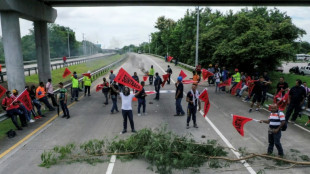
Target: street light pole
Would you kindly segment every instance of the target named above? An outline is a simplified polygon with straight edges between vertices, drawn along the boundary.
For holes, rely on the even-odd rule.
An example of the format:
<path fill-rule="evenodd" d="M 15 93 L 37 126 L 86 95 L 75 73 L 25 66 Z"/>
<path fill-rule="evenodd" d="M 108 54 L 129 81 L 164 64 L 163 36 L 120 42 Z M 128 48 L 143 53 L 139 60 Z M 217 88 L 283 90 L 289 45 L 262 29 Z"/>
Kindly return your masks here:
<path fill-rule="evenodd" d="M 69 31 L 67 32 L 68 36 L 68 53 L 69 57 L 71 57 L 70 52 L 70 48 L 69 35 Z"/>
<path fill-rule="evenodd" d="M 150 36 L 152 35 L 149 35 L 149 55 L 150 53 Z"/>
<path fill-rule="evenodd" d="M 199 9 L 199 5 L 197 8 L 197 26 L 196 41 L 196 47 L 195 62 L 195 66 L 199 65 L 198 64 L 198 52 L 199 38 L 199 12 L 200 14 Z"/>

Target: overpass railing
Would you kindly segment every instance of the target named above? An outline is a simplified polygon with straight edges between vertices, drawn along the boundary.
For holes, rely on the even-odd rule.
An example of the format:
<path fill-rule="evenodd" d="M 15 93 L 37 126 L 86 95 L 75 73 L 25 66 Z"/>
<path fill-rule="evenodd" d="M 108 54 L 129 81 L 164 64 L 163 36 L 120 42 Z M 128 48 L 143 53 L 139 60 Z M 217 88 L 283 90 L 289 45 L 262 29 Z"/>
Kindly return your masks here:
<path fill-rule="evenodd" d="M 181 62 L 178 62 L 179 66 L 180 64 L 181 66 L 191 70 L 195 70 L 195 67 Z M 310 116 L 310 108 L 304 108 L 300 113 L 305 115 Z M 267 100 L 269 99 L 273 100 L 274 97 L 275 96 L 269 93 L 267 93 L 266 96 L 267 96 Z M 149 55 L 163 59 L 165 59 L 165 57 L 153 54 L 144 53 L 148 55 Z M 172 61 L 174 61 L 173 59 Z"/>
<path fill-rule="evenodd" d="M 99 69 L 92 72 L 91 74 L 94 79 L 96 79 L 101 76 L 108 72 L 114 67 L 119 65 L 125 61 L 127 59 L 128 55 L 125 55 L 124 57 L 117 61 L 112 63 L 112 64 L 105 66 Z M 70 91 L 70 95 L 72 92 L 72 87 L 71 89 L 72 83 L 67 83 L 69 84 L 65 84 L 64 87 L 65 88 L 69 91 Z M 3 113 L 1 114 L 0 115 L 0 122 L 6 120 L 8 118 L 6 114 L 7 113 Z M 79 87 L 82 87 L 83 89 L 83 82 L 82 84 L 83 77 L 79 78 Z M 54 91 L 54 95 L 55 93 L 57 97 L 58 92 L 59 94 L 59 89 L 55 90 Z"/>

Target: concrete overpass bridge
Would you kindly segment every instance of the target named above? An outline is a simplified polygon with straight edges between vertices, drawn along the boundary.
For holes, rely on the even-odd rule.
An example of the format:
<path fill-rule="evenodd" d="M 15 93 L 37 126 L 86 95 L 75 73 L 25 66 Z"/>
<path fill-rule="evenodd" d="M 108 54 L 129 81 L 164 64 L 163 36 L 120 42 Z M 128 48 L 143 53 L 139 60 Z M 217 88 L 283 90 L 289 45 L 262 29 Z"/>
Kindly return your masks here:
<path fill-rule="evenodd" d="M 57 10 L 52 7 L 70 7 L 93 6 L 161 6 L 165 5 L 170 6 L 198 5 L 217 6 L 238 6 L 242 5 L 246 6 L 259 5 L 274 5 L 279 6 L 292 5 L 297 6 L 310 5 L 310 0 L 0 0 L 0 7 L 2 31 L 6 66 L 7 67 L 8 87 L 10 89 L 17 89 L 22 90 L 25 85 L 23 62 L 20 31 L 19 18 L 23 18 L 34 22 L 34 28 L 36 49 L 36 53 L 39 75 L 39 81 L 46 82 L 46 79 L 51 78 L 51 73 L 50 58 L 48 36 L 47 27 L 47 23 L 52 23 L 56 20 L 57 14 Z"/>

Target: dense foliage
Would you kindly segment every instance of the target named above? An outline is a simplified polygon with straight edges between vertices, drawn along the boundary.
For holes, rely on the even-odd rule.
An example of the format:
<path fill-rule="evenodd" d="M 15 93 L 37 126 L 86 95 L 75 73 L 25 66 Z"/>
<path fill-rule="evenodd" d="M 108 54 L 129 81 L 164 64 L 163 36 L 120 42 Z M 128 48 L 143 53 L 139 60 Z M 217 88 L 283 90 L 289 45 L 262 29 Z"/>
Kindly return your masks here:
<path fill-rule="evenodd" d="M 282 61 L 294 60 L 295 54 L 309 50 L 305 46 L 307 42 L 300 43 L 300 39 L 306 32 L 293 24 L 291 17 L 277 9 L 268 9 L 264 7 L 253 7 L 252 10 L 245 8 L 238 12 L 234 13 L 230 11 L 225 14 L 206 8 L 200 10 L 199 63 L 206 67 L 211 63 L 218 63 L 222 66 L 227 66 L 232 69 L 237 67 L 243 71 L 252 72 L 256 64 L 260 71 L 271 70 L 275 68 Z M 197 11 L 191 11 L 187 10 L 183 18 L 177 21 L 173 21 L 162 16 L 158 18 L 155 27 L 159 30 L 151 34 L 152 38 L 150 45 L 151 49 L 151 53 L 164 56 L 168 52 L 171 56 L 179 58 L 179 61 L 193 65 L 195 56 L 196 26 L 196 21 Z M 142 47 L 148 48 L 148 43 L 145 43 L 136 48 L 139 50 L 149 50 Z"/>

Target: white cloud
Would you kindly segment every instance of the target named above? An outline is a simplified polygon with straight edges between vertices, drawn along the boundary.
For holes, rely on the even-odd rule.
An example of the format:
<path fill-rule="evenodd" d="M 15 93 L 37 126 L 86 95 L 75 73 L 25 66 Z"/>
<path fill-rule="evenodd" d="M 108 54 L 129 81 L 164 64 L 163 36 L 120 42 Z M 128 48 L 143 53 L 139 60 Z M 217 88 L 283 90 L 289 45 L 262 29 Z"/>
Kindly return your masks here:
<path fill-rule="evenodd" d="M 121 46 L 131 44 L 138 44 L 149 40 L 148 35 L 152 32 L 157 31 L 154 27 L 156 20 L 159 16 L 165 16 L 177 20 L 183 17 L 187 9 L 195 10 L 195 7 L 85 7 L 81 8 L 57 8 L 58 14 L 56 21 L 57 24 L 67 26 L 76 31 L 76 36 L 78 40 L 82 40 L 82 33 L 84 33 L 87 40 L 100 43 L 106 48 L 115 46 L 115 42 Z M 306 40 L 310 42 L 310 19 L 308 18 L 310 15 L 310 7 L 278 7 L 282 11 L 286 11 L 288 15 L 292 17 L 295 25 L 305 30 L 308 34 L 303 37 L 302 40 Z M 32 22 L 21 19 L 20 22 L 22 36 L 29 33 L 29 29 L 33 28 Z M 211 7 L 211 8 L 225 13 L 231 9 L 235 12 L 245 7 Z M 1 32 L 1 26 L 0 29 L 0 36 Z"/>

